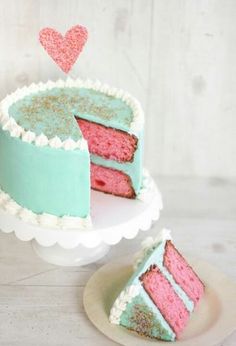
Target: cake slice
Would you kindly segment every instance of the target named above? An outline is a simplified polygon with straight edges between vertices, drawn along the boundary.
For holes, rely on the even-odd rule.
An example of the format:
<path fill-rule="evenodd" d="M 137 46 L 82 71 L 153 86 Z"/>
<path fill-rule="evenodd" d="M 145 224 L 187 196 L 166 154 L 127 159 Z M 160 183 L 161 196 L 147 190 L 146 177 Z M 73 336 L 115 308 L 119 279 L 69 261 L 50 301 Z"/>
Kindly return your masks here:
<path fill-rule="evenodd" d="M 178 339 L 188 323 L 189 318 L 195 307 L 198 303 L 204 292 L 204 285 L 194 271 L 174 246 L 169 230 L 163 230 L 156 239 L 147 238 L 143 245 L 142 251 L 138 254 L 135 265 L 135 272 L 129 280 L 126 286 L 115 301 L 110 313 L 109 319 L 111 323 L 120 325 L 143 336 L 170 341 Z"/>

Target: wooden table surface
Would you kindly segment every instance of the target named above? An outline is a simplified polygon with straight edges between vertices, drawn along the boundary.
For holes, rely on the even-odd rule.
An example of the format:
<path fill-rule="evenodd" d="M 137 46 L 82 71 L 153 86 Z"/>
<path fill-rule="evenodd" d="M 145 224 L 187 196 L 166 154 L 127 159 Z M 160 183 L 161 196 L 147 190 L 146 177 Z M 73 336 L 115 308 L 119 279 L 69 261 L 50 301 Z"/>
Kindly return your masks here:
<path fill-rule="evenodd" d="M 109 261 L 119 257 L 129 255 L 137 250 L 142 239 L 148 235 L 154 234 L 164 226 L 172 229 L 174 238 L 179 249 L 190 254 L 210 262 L 236 281 L 236 182 L 217 179 L 193 179 L 159 178 L 158 183 L 163 195 L 164 207 L 161 218 L 148 233 L 140 232 L 137 238 L 132 240 L 123 240 L 116 246 L 112 247 L 108 255 L 98 262 L 84 267 L 75 267 L 63 268 L 45 263 L 35 255 L 30 243 L 17 240 L 13 234 L 8 235 L 0 232 L 0 345 L 21 346 L 47 346 L 63 345 L 67 346 L 116 345 L 96 330 L 87 318 L 82 303 L 82 297 L 85 284 L 93 273 L 101 266 Z M 217 346 L 236 346 L 236 332 L 222 342 Z"/>

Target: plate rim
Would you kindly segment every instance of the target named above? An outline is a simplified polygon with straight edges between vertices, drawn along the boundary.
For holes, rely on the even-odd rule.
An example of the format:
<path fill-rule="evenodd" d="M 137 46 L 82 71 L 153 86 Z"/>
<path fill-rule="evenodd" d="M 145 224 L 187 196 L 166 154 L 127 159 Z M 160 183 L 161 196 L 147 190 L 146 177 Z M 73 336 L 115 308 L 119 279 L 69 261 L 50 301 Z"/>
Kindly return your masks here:
<path fill-rule="evenodd" d="M 96 283 L 103 274 L 110 270 L 123 266 L 127 267 L 132 265 L 130 256 L 128 257 L 120 258 L 106 264 L 99 268 L 89 279 L 85 287 L 83 295 L 83 303 L 86 314 L 88 318 L 97 329 L 104 335 L 113 341 L 123 345 L 130 345 L 130 336 L 134 336 L 134 341 L 137 341 L 137 337 L 142 341 L 142 345 L 162 345 L 167 342 L 159 340 L 154 340 L 137 336 L 135 333 L 129 333 L 126 340 L 125 336 L 128 331 L 124 330 L 124 336 L 121 338 L 114 336 L 114 328 L 124 329 L 122 327 L 109 324 L 109 328 L 104 328 L 99 319 L 94 314 L 94 309 L 90 302 L 91 291 Z M 229 323 L 229 320 L 234 321 L 236 320 L 236 300 L 225 299 L 220 299 L 222 309 L 217 319 L 210 329 L 205 330 L 202 334 L 197 335 L 190 339 L 184 340 L 178 340 L 174 342 L 175 345 L 182 346 L 213 346 L 222 341 L 230 335 L 236 330 L 236 326 L 233 322 Z M 236 293 L 236 283 L 210 263 L 201 259 L 187 256 L 189 264 L 196 268 L 199 275 L 201 278 L 201 270 L 202 268 L 210 270 L 210 278 L 214 279 L 213 283 L 220 283 L 221 280 L 224 280 L 224 285 L 216 285 L 216 287 L 212 288 L 213 284 L 209 284 L 208 279 L 204 278 L 206 288 L 211 290 L 220 298 L 222 298 L 223 294 L 227 293 L 228 297 Z"/>

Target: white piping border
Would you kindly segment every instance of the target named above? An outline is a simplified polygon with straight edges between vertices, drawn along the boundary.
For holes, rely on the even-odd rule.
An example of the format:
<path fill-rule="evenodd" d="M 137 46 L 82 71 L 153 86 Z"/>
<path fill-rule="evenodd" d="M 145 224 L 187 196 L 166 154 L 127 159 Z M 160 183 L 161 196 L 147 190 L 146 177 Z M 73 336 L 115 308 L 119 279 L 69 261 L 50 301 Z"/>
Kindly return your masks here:
<path fill-rule="evenodd" d="M 59 217 L 55 215 L 45 213 L 37 214 L 28 209 L 21 206 L 12 199 L 8 194 L 4 192 L 0 189 L 0 208 L 4 210 L 12 215 L 17 216 L 23 221 L 35 225 L 52 228 L 59 229 L 74 229 L 85 230 L 93 228 L 90 215 L 85 218 L 66 216 Z"/>
<path fill-rule="evenodd" d="M 60 79 L 54 82 L 50 80 L 45 83 L 41 82 L 37 84 L 33 83 L 29 86 L 18 89 L 14 92 L 3 99 L 0 104 L 0 125 L 4 131 L 8 131 L 12 137 L 19 138 L 26 142 L 34 144 L 37 146 L 49 146 L 57 149 L 61 148 L 67 150 L 73 150 L 78 149 L 83 150 L 87 150 L 87 141 L 83 139 L 76 141 L 70 138 L 63 141 L 57 136 L 49 140 L 43 133 L 37 136 L 33 131 L 25 131 L 25 129 L 19 125 L 17 123 L 14 118 L 10 116 L 8 111 L 10 106 L 19 100 L 28 95 L 36 93 L 40 91 L 49 90 L 57 87 L 61 88 L 66 87 L 83 87 L 102 92 L 102 93 L 119 98 L 127 104 L 133 111 L 133 121 L 131 124 L 129 133 L 133 134 L 137 134 L 142 130 L 144 123 L 144 115 L 140 103 L 136 99 L 126 92 L 121 89 L 112 88 L 106 84 L 103 84 L 99 81 L 92 81 L 88 79 L 84 81 L 80 79 L 72 79 L 69 77 L 64 81 Z"/>
<path fill-rule="evenodd" d="M 127 286 L 120 294 L 115 301 L 110 311 L 109 320 L 110 322 L 114 324 L 118 324 L 120 323 L 120 319 L 122 314 L 126 309 L 127 304 L 131 302 L 133 298 L 134 298 L 140 293 L 141 287 L 138 285 L 130 285 L 132 286 Z"/>

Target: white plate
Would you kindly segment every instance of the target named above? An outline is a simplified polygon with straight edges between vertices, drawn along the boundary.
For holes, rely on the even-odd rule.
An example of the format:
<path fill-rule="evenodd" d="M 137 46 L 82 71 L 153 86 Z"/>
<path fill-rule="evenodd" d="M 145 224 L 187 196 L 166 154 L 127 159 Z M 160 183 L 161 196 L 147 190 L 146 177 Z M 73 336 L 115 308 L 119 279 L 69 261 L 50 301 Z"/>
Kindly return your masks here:
<path fill-rule="evenodd" d="M 186 329 L 179 340 L 174 343 L 175 345 L 186 346 L 212 346 L 220 342 L 226 337 L 231 334 L 236 327 L 236 285 L 214 267 L 207 263 L 199 260 L 192 260 L 190 262 L 206 286 L 206 292 L 199 305 L 193 314 Z M 115 299 L 126 283 L 132 272 L 132 267 L 130 264 L 130 258 L 123 258 L 121 260 L 107 264 L 101 268 L 91 277 L 86 286 L 84 293 L 84 304 L 85 310 L 89 318 L 96 327 L 109 338 L 120 344 L 130 346 L 162 345 L 166 345 L 166 342 L 144 338 L 137 335 L 120 326 L 113 325 L 109 323 L 108 318 L 110 309 Z"/>

